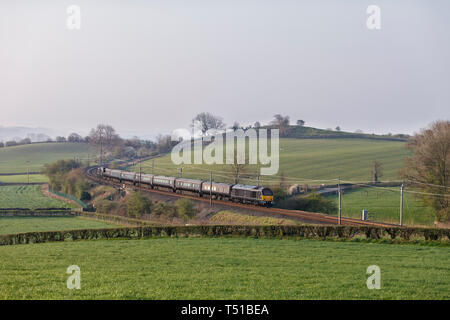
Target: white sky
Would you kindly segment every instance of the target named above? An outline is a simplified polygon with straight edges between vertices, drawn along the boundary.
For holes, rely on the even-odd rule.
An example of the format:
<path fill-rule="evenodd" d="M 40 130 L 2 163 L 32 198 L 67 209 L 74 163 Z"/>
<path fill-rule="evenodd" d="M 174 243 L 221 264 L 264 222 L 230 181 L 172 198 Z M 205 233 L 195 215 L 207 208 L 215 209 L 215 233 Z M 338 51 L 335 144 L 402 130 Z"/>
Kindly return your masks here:
<path fill-rule="evenodd" d="M 323 1 L 275 0 L 146 0 L 70 0 L 1 0 L 0 8 L 0 125 L 46 127 L 61 130 L 85 132 L 100 122 L 111 124 L 121 133 L 147 136 L 189 126 L 190 121 L 197 112 L 206 111 L 222 116 L 229 126 L 237 119 L 241 124 L 269 121 L 275 113 L 288 114 L 292 120 L 303 119 L 310 125 L 325 128 L 338 126 L 349 131 L 411 133 L 437 119 L 449 119 L 450 75 L 450 2 L 445 0 L 402 1 L 360 0 Z M 66 8 L 73 3 L 81 7 L 81 31 L 69 31 L 66 26 Z M 381 30 L 367 30 L 366 25 L 366 9 L 371 3 L 381 6 Z"/>

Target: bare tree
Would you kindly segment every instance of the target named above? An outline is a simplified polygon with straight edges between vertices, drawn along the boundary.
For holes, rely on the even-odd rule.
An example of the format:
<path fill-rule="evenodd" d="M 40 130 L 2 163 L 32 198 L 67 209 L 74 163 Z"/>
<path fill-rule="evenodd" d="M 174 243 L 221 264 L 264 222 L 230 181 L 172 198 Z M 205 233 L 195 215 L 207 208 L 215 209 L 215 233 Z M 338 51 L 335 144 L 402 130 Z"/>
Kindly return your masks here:
<path fill-rule="evenodd" d="M 221 117 L 215 116 L 208 112 L 203 112 L 198 114 L 197 114 L 195 118 L 194 117 L 192 126 L 198 125 L 203 134 L 205 134 L 208 130 L 212 129 L 223 130 L 227 127 L 226 126 Z"/>
<path fill-rule="evenodd" d="M 240 177 L 244 170 L 248 165 L 248 155 L 246 154 L 245 156 L 240 154 L 239 155 L 237 151 L 235 148 L 233 164 L 229 167 L 231 167 L 231 171 L 234 178 L 234 182 L 235 184 L 239 184 Z"/>
<path fill-rule="evenodd" d="M 233 124 L 233 126 L 229 128 L 232 129 L 234 131 L 238 130 L 240 127 L 240 125 L 236 120 Z"/>
<path fill-rule="evenodd" d="M 83 139 L 79 134 L 75 133 L 71 133 L 68 137 L 68 139 L 67 137 L 68 142 L 82 142 L 83 140 Z"/>
<path fill-rule="evenodd" d="M 104 156 L 105 151 L 109 151 L 113 150 L 113 148 L 121 143 L 121 139 L 113 127 L 109 125 L 99 124 L 95 129 L 91 129 L 89 137 L 89 143 L 93 146 L 99 149 L 100 159 L 100 164 L 103 164 Z"/>
<path fill-rule="evenodd" d="M 280 136 L 285 136 L 290 123 L 290 119 L 289 116 L 282 116 L 281 114 L 278 114 L 274 115 L 274 120 L 271 121 L 271 124 L 276 126 L 279 128 Z"/>
<path fill-rule="evenodd" d="M 376 183 L 380 182 L 379 181 L 379 177 L 380 179 L 383 175 L 382 168 L 383 170 L 381 162 L 377 161 L 373 161 L 373 172 L 372 170 L 373 180 Z"/>
<path fill-rule="evenodd" d="M 438 221 L 448 221 L 450 218 L 450 128 L 450 121 L 436 121 L 430 125 L 428 129 L 423 129 L 420 133 L 413 136 L 408 142 L 407 147 L 414 153 L 405 160 L 405 167 L 402 173 L 402 177 L 415 188 L 423 192 L 418 195 L 424 202 L 435 210 L 435 215 Z"/>

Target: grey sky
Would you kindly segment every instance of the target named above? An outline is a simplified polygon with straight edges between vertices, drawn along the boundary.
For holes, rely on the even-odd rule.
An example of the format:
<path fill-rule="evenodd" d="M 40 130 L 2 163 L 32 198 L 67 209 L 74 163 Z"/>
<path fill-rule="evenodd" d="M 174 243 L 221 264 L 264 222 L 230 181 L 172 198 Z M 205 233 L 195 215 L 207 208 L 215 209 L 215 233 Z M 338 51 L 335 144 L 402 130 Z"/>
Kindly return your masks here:
<path fill-rule="evenodd" d="M 366 132 L 412 132 L 439 118 L 449 119 L 450 75 L 450 1 L 415 1 L 343 0 L 339 1 L 235 0 L 144 1 L 130 0 L 115 1 L 89 0 L 1 0 L 0 8 L 0 125 L 9 126 L 22 125 L 85 132 L 100 122 L 109 123 L 121 132 L 149 136 L 162 131 L 166 133 L 175 128 L 186 127 L 196 113 L 206 110 L 221 116 L 229 126 L 235 120 L 244 123 L 269 121 L 275 113 L 288 114 L 292 120 L 303 119 L 310 125 L 324 128 L 340 126 L 345 130 L 361 129 Z M 69 31 L 66 27 L 66 8 L 73 3 L 81 7 L 81 31 Z M 381 30 L 367 30 L 366 25 L 366 7 L 371 4 L 381 6 Z"/>

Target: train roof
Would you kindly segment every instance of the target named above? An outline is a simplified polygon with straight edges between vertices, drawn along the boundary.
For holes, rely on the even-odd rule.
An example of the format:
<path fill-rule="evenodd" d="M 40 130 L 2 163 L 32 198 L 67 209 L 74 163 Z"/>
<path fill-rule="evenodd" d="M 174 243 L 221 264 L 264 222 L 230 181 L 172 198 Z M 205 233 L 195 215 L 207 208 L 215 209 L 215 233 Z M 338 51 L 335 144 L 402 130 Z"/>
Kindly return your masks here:
<path fill-rule="evenodd" d="M 182 178 L 176 178 L 177 181 L 184 182 L 191 182 L 200 183 L 204 181 L 202 180 L 192 179 Z"/>
<path fill-rule="evenodd" d="M 264 189 L 264 187 L 260 186 L 245 185 L 239 184 L 237 184 L 233 186 L 233 188 L 245 190 L 248 190 L 255 191 Z"/>

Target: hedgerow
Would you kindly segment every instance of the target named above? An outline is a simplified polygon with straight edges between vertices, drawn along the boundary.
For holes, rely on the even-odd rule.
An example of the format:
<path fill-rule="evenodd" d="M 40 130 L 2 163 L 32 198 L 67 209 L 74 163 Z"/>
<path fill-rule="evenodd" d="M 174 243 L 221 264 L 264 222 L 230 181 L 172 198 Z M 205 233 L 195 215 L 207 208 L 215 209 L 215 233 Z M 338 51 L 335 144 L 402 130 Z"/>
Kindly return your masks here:
<path fill-rule="evenodd" d="M 152 226 L 110 229 L 94 229 L 27 233 L 6 235 L 0 236 L 0 245 L 7 245 L 50 242 L 55 241 L 68 241 L 98 239 L 111 239 L 118 238 L 135 239 L 157 237 L 225 237 L 229 236 L 240 237 L 273 238 L 300 238 L 323 239 L 357 239 L 376 240 L 383 239 L 389 242 L 405 242 L 422 240 L 427 241 L 437 241 L 448 242 L 450 238 L 450 229 L 414 228 L 384 228 L 368 226 L 317 226 L 313 225 L 291 226 L 284 225 L 270 226 L 223 226 Z"/>

